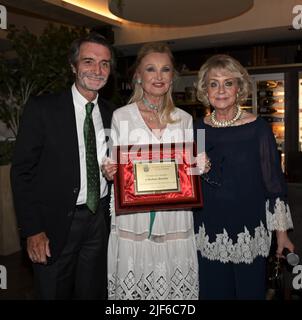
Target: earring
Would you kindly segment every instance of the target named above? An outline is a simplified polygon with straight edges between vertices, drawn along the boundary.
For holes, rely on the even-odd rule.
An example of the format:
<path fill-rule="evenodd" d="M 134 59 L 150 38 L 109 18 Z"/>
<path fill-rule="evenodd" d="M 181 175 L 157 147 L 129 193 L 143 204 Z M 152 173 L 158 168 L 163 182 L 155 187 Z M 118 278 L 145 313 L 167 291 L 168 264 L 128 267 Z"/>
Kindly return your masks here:
<path fill-rule="evenodd" d="M 141 84 L 142 83 L 141 79 L 137 79 L 137 82 L 136 80 L 137 84 Z"/>
<path fill-rule="evenodd" d="M 239 96 L 239 92 L 237 92 L 236 95 L 236 101 L 238 104 Z"/>

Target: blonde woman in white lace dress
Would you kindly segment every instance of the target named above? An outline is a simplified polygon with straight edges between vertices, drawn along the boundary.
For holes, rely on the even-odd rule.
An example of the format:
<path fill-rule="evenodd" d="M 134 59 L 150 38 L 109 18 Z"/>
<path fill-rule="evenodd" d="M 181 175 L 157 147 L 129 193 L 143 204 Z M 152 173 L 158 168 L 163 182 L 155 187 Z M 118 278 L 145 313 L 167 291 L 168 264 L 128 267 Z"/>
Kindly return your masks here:
<path fill-rule="evenodd" d="M 111 212 L 111 231 L 109 239 L 108 258 L 108 299 L 198 299 L 198 275 L 197 252 L 194 234 L 192 210 L 157 211 L 152 225 L 150 212 L 130 214 L 116 216 L 112 191 Z M 112 137 L 114 145 L 125 145 L 193 141 L 192 118 L 189 114 L 174 106 L 171 95 L 174 70 L 172 54 L 166 44 L 156 43 L 151 43 L 142 47 L 138 54 L 134 76 L 135 88 L 129 105 L 123 107 L 115 111 L 112 120 Z M 111 181 L 116 171 L 115 164 L 108 163 L 102 166 L 102 170 L 107 179 Z"/>
<path fill-rule="evenodd" d="M 272 231 L 276 231 L 277 239 L 277 255 L 281 256 L 284 248 L 293 251 L 294 247 L 287 235 L 286 230 L 293 227 L 290 213 L 286 198 L 286 186 L 281 169 L 275 140 L 270 127 L 263 119 L 240 109 L 240 105 L 247 98 L 250 87 L 249 73 L 236 60 L 226 55 L 217 55 L 210 58 L 200 69 L 197 95 L 205 105 L 211 105 L 214 109 L 211 115 L 207 116 L 198 123 L 197 129 L 204 129 L 206 150 L 212 164 L 211 170 L 203 176 L 204 206 L 202 210 L 194 215 L 199 256 L 200 276 L 200 299 L 265 299 L 266 269 L 266 259 L 270 251 Z"/>

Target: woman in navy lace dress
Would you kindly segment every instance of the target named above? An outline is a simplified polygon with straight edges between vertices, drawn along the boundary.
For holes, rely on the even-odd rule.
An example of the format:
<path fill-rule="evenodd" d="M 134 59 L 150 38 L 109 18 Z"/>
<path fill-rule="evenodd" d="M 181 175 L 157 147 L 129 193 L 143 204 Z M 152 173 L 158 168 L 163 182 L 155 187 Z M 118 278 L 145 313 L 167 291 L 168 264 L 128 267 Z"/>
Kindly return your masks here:
<path fill-rule="evenodd" d="M 211 169 L 208 173 L 203 175 L 204 208 L 194 214 L 196 235 L 198 248 L 200 281 L 200 299 L 265 299 L 265 262 L 270 250 L 272 231 L 276 231 L 277 241 L 277 255 L 281 257 L 284 247 L 293 252 L 294 247 L 287 235 L 287 230 L 293 227 L 290 213 L 286 198 L 286 186 L 279 162 L 279 157 L 274 137 L 269 126 L 261 118 L 242 110 L 240 106 L 248 96 L 251 86 L 251 82 L 247 71 L 234 59 L 226 55 L 217 55 L 210 58 L 200 69 L 197 90 L 198 98 L 206 105 L 210 105 L 214 108 L 213 112 L 198 123 L 196 129 L 205 129 L 205 141 L 206 151 L 212 165 Z"/>

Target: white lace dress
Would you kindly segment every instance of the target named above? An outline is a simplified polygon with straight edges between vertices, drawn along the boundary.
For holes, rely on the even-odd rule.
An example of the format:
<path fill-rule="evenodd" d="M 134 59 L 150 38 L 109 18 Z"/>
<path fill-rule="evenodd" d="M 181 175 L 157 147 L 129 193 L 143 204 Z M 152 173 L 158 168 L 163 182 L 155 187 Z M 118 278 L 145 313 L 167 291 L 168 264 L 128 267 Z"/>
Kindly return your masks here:
<path fill-rule="evenodd" d="M 198 299 L 198 273 L 197 252 L 194 234 L 192 211 L 185 210 L 156 212 L 151 234 L 149 236 L 150 222 L 150 212 L 115 216 L 113 193 L 112 190 L 111 207 L 111 228 L 108 251 L 108 299 L 140 299 L 144 300 L 175 299 Z M 180 121 L 168 125 L 159 141 L 146 125 L 135 103 L 121 108 L 115 111 L 112 122 L 112 136 L 114 145 L 161 143 L 192 141 L 192 118 L 188 113 L 176 108 L 172 116 Z"/>

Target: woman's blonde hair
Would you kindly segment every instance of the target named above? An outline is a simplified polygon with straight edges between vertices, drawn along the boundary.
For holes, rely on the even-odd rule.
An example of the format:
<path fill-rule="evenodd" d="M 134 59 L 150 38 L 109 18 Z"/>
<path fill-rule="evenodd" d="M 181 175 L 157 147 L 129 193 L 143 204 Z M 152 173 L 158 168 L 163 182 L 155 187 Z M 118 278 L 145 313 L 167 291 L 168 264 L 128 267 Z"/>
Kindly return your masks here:
<path fill-rule="evenodd" d="M 151 53 L 166 53 L 169 57 L 172 63 L 173 69 L 173 76 L 177 75 L 176 74 L 175 66 L 174 62 L 174 58 L 170 49 L 167 44 L 159 42 L 151 42 L 153 43 L 148 43 L 142 46 L 138 53 L 135 63 L 133 67 L 134 73 L 132 80 L 133 81 L 134 89 L 131 97 L 128 103 L 133 103 L 142 100 L 144 92 L 140 82 L 138 81 L 137 76 L 137 72 L 144 57 Z M 164 96 L 163 102 L 163 106 L 159 113 L 161 123 L 165 124 L 169 123 L 173 123 L 176 121 L 171 118 L 171 113 L 174 111 L 175 107 L 172 96 L 172 84 L 171 84 L 168 91 Z"/>
<path fill-rule="evenodd" d="M 235 59 L 228 55 L 223 54 L 219 54 L 211 57 L 202 65 L 198 74 L 197 91 L 197 98 L 206 106 L 211 105 L 207 96 L 208 81 L 207 77 L 210 71 L 214 70 L 227 71 L 233 74 L 237 79 L 239 88 L 237 98 L 237 103 L 241 105 L 245 102 L 252 89 L 252 82 L 250 77 L 246 69 Z"/>

